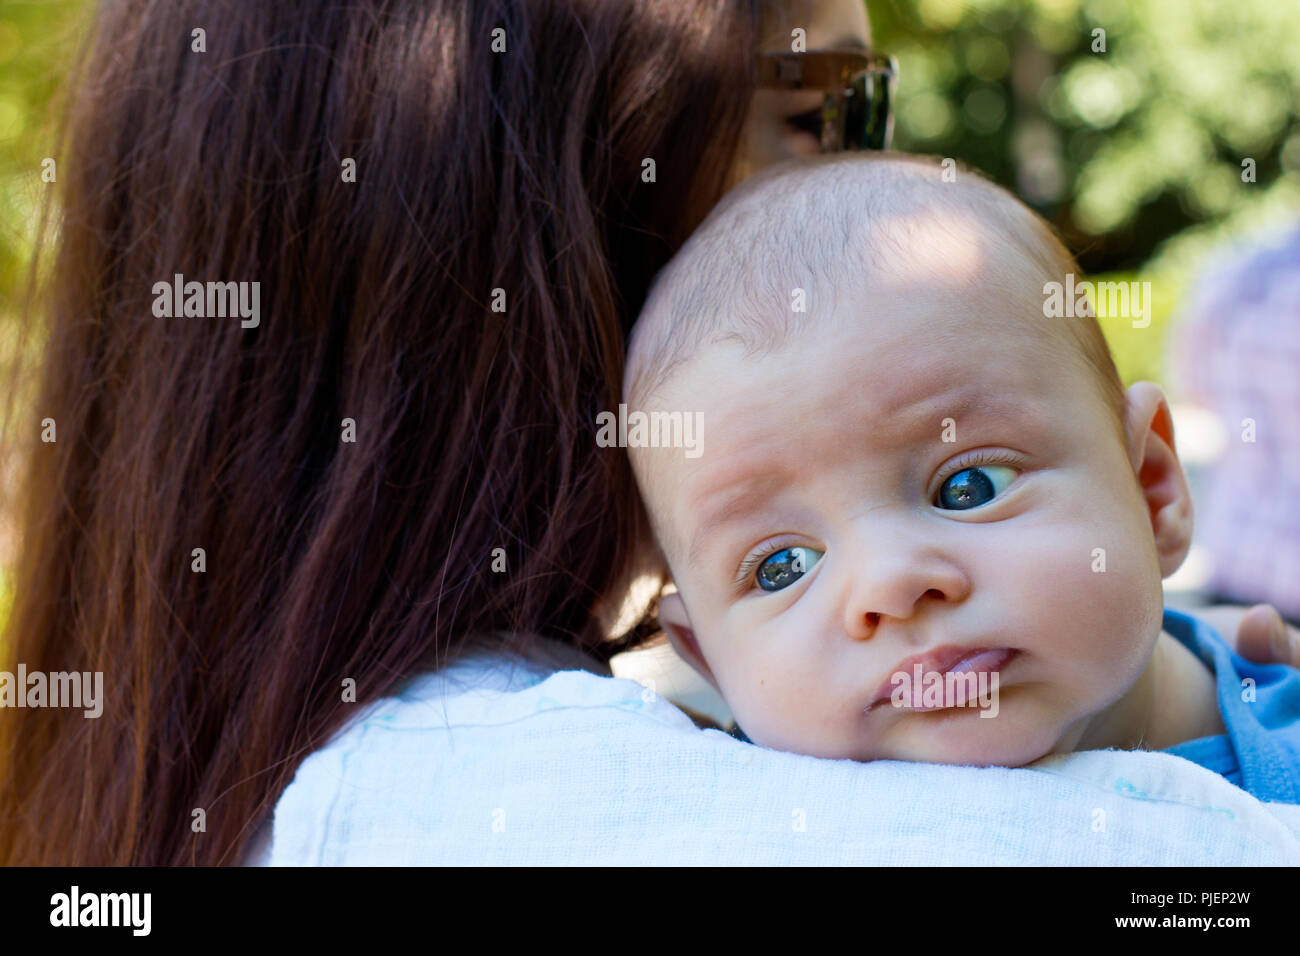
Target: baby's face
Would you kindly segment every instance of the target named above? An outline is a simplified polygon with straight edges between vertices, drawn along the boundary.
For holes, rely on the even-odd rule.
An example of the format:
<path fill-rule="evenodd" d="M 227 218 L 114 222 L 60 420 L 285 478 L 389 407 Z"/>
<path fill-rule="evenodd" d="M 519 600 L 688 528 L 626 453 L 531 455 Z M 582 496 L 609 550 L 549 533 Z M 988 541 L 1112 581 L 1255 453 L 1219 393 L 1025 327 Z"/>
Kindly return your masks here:
<path fill-rule="evenodd" d="M 696 459 L 668 449 L 639 449 L 638 471 L 703 661 L 697 664 L 723 695 L 746 734 L 758 745 L 824 757 L 1019 765 L 1074 745 L 1093 715 L 1120 699 L 1142 673 L 1161 630 L 1161 574 L 1149 516 L 1122 435 L 1069 340 L 1042 315 L 1041 280 L 1025 269 L 1021 280 L 981 284 L 982 256 L 955 253 L 871 283 L 863 296 L 841 296 L 774 353 L 754 358 L 732 341 L 707 345 L 672 376 L 651 407 L 703 411 L 709 439 Z M 928 655 L 924 670 L 940 670 L 958 652 L 981 651 L 975 667 L 998 673 L 997 714 L 989 719 L 975 705 L 928 710 L 896 708 L 888 697 L 894 673 L 915 674 L 910 659 Z"/>

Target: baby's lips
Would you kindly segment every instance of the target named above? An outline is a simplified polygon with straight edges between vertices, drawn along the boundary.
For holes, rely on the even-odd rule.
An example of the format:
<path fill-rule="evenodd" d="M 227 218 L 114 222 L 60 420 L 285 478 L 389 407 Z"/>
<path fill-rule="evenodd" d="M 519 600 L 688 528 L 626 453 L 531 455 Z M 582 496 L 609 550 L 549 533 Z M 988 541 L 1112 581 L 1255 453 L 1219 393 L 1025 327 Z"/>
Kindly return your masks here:
<path fill-rule="evenodd" d="M 915 680 L 917 664 L 921 667 L 920 679 L 925 682 L 929 673 L 997 672 L 1017 654 L 1015 649 L 1003 647 L 963 647 L 943 646 L 900 662 L 881 686 L 869 707 L 868 712 L 891 698 L 898 683 L 895 678 L 902 673 L 909 682 Z M 943 707 L 965 704 L 964 686 L 957 691 L 963 699 L 959 701 L 945 701 Z M 939 708 L 914 707 L 908 709 L 940 709 Z M 918 693 L 922 688 L 914 688 L 914 693 Z"/>

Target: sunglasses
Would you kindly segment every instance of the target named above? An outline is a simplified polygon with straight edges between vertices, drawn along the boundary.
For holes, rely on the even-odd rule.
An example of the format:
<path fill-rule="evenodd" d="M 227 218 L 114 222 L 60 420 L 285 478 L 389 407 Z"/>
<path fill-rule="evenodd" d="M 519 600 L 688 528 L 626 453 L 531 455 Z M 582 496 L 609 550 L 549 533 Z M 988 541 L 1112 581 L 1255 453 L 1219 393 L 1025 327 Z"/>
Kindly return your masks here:
<path fill-rule="evenodd" d="M 758 88 L 786 90 L 812 89 L 826 91 L 821 109 L 804 115 L 807 129 L 819 138 L 822 152 L 887 149 L 892 138 L 893 120 L 891 101 L 898 74 L 897 62 L 889 55 L 855 50 L 825 50 L 800 53 L 763 53 L 758 55 Z"/>

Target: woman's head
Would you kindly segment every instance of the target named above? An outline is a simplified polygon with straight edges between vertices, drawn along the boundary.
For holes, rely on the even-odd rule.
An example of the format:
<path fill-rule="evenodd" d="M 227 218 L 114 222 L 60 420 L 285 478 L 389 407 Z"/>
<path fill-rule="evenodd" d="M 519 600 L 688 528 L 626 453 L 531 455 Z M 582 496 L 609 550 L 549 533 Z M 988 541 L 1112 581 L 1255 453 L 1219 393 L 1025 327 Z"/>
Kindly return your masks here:
<path fill-rule="evenodd" d="M 763 169 L 796 156 L 810 156 L 819 152 L 818 138 L 809 130 L 807 121 L 821 106 L 824 93 L 814 90 L 780 90 L 758 89 L 754 94 L 730 180 L 734 184 Z M 801 40 L 806 50 L 870 48 L 870 29 L 863 0 L 793 0 L 787 4 L 767 6 L 763 11 L 759 51 L 766 53 L 790 53 L 796 40 Z"/>
<path fill-rule="evenodd" d="M 33 310 L 47 343 L 34 397 L 9 413 L 5 440 L 25 456 L 20 563 L 6 653 L 30 671 L 102 671 L 103 716 L 87 721 L 79 710 L 12 710 L 0 716 L 0 860 L 12 863 L 232 862 L 301 759 L 363 705 L 422 667 L 440 665 L 471 635 L 548 635 L 608 656 L 602 600 L 629 578 L 641 522 L 623 456 L 596 446 L 591 422 L 618 401 L 625 333 L 653 276 L 731 181 L 752 90 L 759 12 L 752 3 L 557 0 L 495 3 L 300 0 L 239 4 L 181 0 L 102 4 L 72 97 L 58 161 L 58 243 L 48 288 Z M 154 286 L 179 274 L 187 281 L 261 284 L 258 327 L 214 315 L 156 316 Z M 56 441 L 36 441 L 44 419 L 55 421 Z"/>

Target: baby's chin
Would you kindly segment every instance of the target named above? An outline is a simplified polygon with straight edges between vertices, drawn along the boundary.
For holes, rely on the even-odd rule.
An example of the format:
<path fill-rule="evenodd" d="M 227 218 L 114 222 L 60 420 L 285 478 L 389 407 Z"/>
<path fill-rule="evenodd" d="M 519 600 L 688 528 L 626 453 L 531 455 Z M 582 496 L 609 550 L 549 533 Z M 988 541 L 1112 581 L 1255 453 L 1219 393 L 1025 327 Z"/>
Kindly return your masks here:
<path fill-rule="evenodd" d="M 868 746 L 866 759 L 884 759 L 975 766 L 1022 767 L 1054 752 L 1071 723 L 1068 717 L 1028 688 L 1003 690 L 996 713 L 971 707 L 957 707 L 925 713 L 910 713 L 903 715 Z"/>
<path fill-rule="evenodd" d="M 980 716 L 984 711 L 977 707 L 956 707 L 928 712 L 912 712 L 894 716 L 889 725 L 859 741 L 847 740 L 833 744 L 826 740 L 783 741 L 781 745 L 770 744 L 780 749 L 834 759 L 851 759 L 861 761 L 890 760 L 972 766 L 1023 767 L 1053 752 L 1070 724 L 1063 714 L 1048 711 L 1035 699 L 1012 700 L 1013 695 L 1004 691 L 995 716 Z M 758 737 L 752 737 L 755 743 L 763 744 Z"/>
<path fill-rule="evenodd" d="M 975 711 L 948 722 L 941 730 L 909 733 L 900 744 L 884 746 L 878 745 L 869 748 L 866 756 L 854 759 L 911 761 L 953 765 L 990 767 L 1024 767 L 1053 752 L 1060 737 L 1055 729 L 1036 728 L 1028 732 L 1013 732 L 994 726 L 998 718 L 980 718 Z"/>

